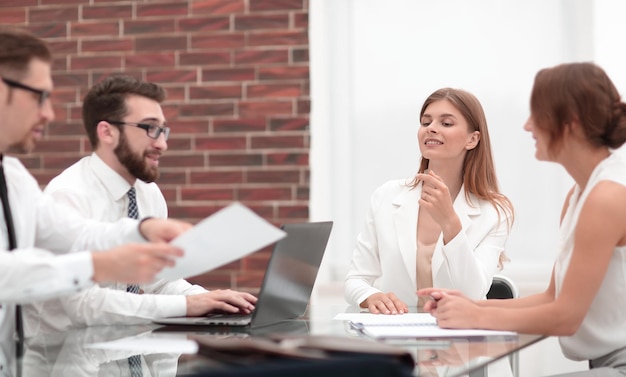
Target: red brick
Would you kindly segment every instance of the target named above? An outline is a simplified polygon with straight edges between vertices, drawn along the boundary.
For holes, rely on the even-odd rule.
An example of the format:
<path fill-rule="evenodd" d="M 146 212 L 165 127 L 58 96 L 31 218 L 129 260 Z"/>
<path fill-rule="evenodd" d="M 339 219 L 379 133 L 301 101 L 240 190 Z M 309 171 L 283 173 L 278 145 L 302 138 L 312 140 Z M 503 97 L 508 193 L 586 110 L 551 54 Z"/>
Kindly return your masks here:
<path fill-rule="evenodd" d="M 239 15 L 235 16 L 235 30 L 249 30 L 272 29 L 287 29 L 289 26 L 289 14 L 276 14 L 260 15 L 256 14 L 254 15 Z"/>
<path fill-rule="evenodd" d="M 215 120 L 213 128 L 215 133 L 232 132 L 248 132 L 253 131 L 262 132 L 266 130 L 266 122 L 264 119 L 256 118 L 251 118 L 249 119 L 219 120 Z"/>
<path fill-rule="evenodd" d="M 308 80 L 309 78 L 309 66 L 285 66 L 281 67 L 259 67 L 259 80 L 291 80 L 295 79 Z"/>
<path fill-rule="evenodd" d="M 186 117 L 203 116 L 217 116 L 234 115 L 234 105 L 232 102 L 216 103 L 198 104 L 182 104 L 179 108 L 180 112 L 180 116 Z"/>
<path fill-rule="evenodd" d="M 32 154 L 30 155 L 20 156 L 20 161 L 28 170 L 40 169 L 42 165 L 41 155 Z"/>
<path fill-rule="evenodd" d="M 231 60 L 231 54 L 228 52 L 217 51 L 215 52 L 179 52 L 179 65 L 200 65 L 204 66 L 211 65 L 226 65 L 230 64 Z"/>
<path fill-rule="evenodd" d="M 292 97 L 297 97 L 301 95 L 301 84 L 259 84 L 257 85 L 253 84 L 247 86 L 246 90 L 247 98 L 269 98 Z"/>
<path fill-rule="evenodd" d="M 308 37 L 306 31 L 281 31 L 279 32 L 271 32 L 255 33 L 250 35 L 248 41 L 248 46 L 287 46 L 304 45 L 308 44 Z"/>
<path fill-rule="evenodd" d="M 251 50 L 235 51 L 235 62 L 237 65 L 246 64 L 253 64 L 276 63 L 287 63 L 289 58 L 288 54 L 288 50 L 284 49 L 263 49 L 259 50 Z"/>
<path fill-rule="evenodd" d="M 53 57 L 52 65 L 51 69 L 53 73 L 62 72 L 66 72 L 68 69 L 68 61 L 67 57 L 61 56 L 56 56 L 58 57 Z"/>
<path fill-rule="evenodd" d="M 72 37 L 80 37 L 91 36 L 95 37 L 112 36 L 118 36 L 120 32 L 119 22 L 115 21 L 107 21 L 103 22 L 86 22 L 72 23 L 70 26 L 70 33 Z"/>
<path fill-rule="evenodd" d="M 264 188 L 265 187 L 245 188 L 239 188 L 237 194 L 237 199 L 240 200 L 258 201 L 277 200 L 292 200 L 292 189 L 288 187 L 284 188 L 275 186 Z"/>
<path fill-rule="evenodd" d="M 252 68 L 229 68 L 225 69 L 202 69 L 202 77 L 203 81 L 246 81 L 255 79 L 255 70 Z"/>
<path fill-rule="evenodd" d="M 78 49 L 78 41 L 47 41 L 54 55 L 73 54 L 77 53 Z"/>
<path fill-rule="evenodd" d="M 253 136 L 251 140 L 251 149 L 279 149 L 300 148 L 304 148 L 305 144 L 304 140 L 302 136 Z"/>
<path fill-rule="evenodd" d="M 309 163 L 309 157 L 308 153 L 275 153 L 271 154 L 268 154 L 266 158 L 268 165 L 282 165 L 280 166 L 288 165 L 292 165 L 307 166 Z"/>
<path fill-rule="evenodd" d="M 77 88 L 55 88 L 53 92 L 53 99 L 55 103 L 76 103 L 81 100 L 78 96 L 78 92 Z"/>
<path fill-rule="evenodd" d="M 309 187 L 300 187 L 296 190 L 297 192 L 297 194 L 296 195 L 298 200 L 309 200 L 310 196 L 310 192 Z"/>
<path fill-rule="evenodd" d="M 92 40 L 82 40 L 81 42 L 82 52 L 115 52 L 132 51 L 134 46 L 133 45 L 133 40 L 124 38 L 120 39 L 114 39 Z"/>
<path fill-rule="evenodd" d="M 145 20 L 124 20 L 123 26 L 123 30 L 125 35 L 138 35 L 152 33 L 173 33 L 175 30 L 175 23 L 174 19 L 159 19 Z"/>
<path fill-rule="evenodd" d="M 0 13 L 0 24 L 24 24 L 26 21 L 26 8 L 16 8 L 14 9 L 3 9 Z M 1 8 L 4 5 L 0 5 Z"/>
<path fill-rule="evenodd" d="M 293 48 L 291 54 L 291 58 L 292 62 L 297 63 L 302 63 L 309 62 L 309 52 L 308 48 Z"/>
<path fill-rule="evenodd" d="M 55 73 L 53 76 L 54 85 L 59 88 L 66 87 L 86 86 L 89 84 L 88 75 L 87 73 Z"/>
<path fill-rule="evenodd" d="M 190 172 L 190 184 L 233 184 L 243 183 L 243 171 L 234 170 L 220 171 L 212 170 L 214 171 L 196 172 Z"/>
<path fill-rule="evenodd" d="M 238 104 L 240 117 L 249 118 L 263 116 L 271 116 L 281 114 L 292 114 L 293 108 L 291 101 L 243 101 Z"/>
<path fill-rule="evenodd" d="M 303 12 L 305 13 L 298 13 L 292 14 L 293 20 L 293 26 L 296 28 L 300 28 L 307 29 L 309 26 L 309 16 L 308 12 Z"/>
<path fill-rule="evenodd" d="M 146 73 L 146 80 L 152 82 L 160 82 L 183 83 L 193 83 L 197 82 L 197 69 L 192 69 L 178 70 L 171 69 L 167 70 L 150 71 Z"/>
<path fill-rule="evenodd" d="M 194 149 L 201 150 L 245 150 L 247 145 L 247 139 L 244 137 L 221 137 L 211 136 L 209 137 L 197 137 L 195 142 L 196 148 Z"/>
<path fill-rule="evenodd" d="M 226 31 L 230 30 L 230 17 L 226 16 L 220 16 L 216 17 L 187 18 L 185 18 L 176 20 L 178 24 L 177 31 L 192 32 L 197 33 L 203 31 Z"/>
<path fill-rule="evenodd" d="M 297 114 L 310 114 L 310 100 L 306 99 L 308 100 L 299 100 L 298 99 L 296 108 Z"/>
<path fill-rule="evenodd" d="M 239 48 L 244 46 L 245 40 L 243 33 L 229 33 L 225 34 L 211 34 L 191 35 L 191 49 L 208 49 L 215 48 L 213 49 L 234 48 Z"/>
<path fill-rule="evenodd" d="M 171 17 L 183 15 L 188 15 L 188 1 L 180 1 L 168 3 L 160 2 L 153 4 L 144 4 L 138 3 L 136 6 L 136 13 L 138 18 L 148 17 L 153 16 L 164 16 Z"/>
<path fill-rule="evenodd" d="M 288 10 L 303 9 L 304 5 L 302 0 L 249 0 L 250 11 L 265 11 L 284 10 Z"/>
<path fill-rule="evenodd" d="M 27 29 L 34 34 L 42 38 L 63 38 L 67 36 L 67 31 L 65 23 L 41 23 L 37 24 L 28 25 Z"/>
<path fill-rule="evenodd" d="M 107 18 L 112 19 L 128 19 L 132 18 L 132 5 L 128 5 L 124 4 L 120 5 L 112 5 L 108 4 L 103 6 L 95 5 L 97 6 L 84 5 L 82 8 L 82 15 L 83 19 L 103 19 Z"/>
<path fill-rule="evenodd" d="M 270 130 L 275 131 L 304 131 L 309 129 L 310 122 L 308 118 L 299 117 L 297 118 L 274 118 L 270 120 Z"/>
<path fill-rule="evenodd" d="M 189 87 L 189 97 L 191 100 L 204 99 L 218 99 L 237 98 L 241 98 L 242 94 L 242 89 L 241 85 L 217 85 L 213 86 L 193 87 Z"/>
<path fill-rule="evenodd" d="M 263 162 L 263 156 L 259 154 L 233 154 L 215 155 L 209 155 L 209 166 L 213 167 L 214 166 L 260 166 Z"/>
<path fill-rule="evenodd" d="M 85 0 L 40 0 L 40 5 L 54 5 L 73 4 L 81 4 L 85 2 Z"/>
<path fill-rule="evenodd" d="M 157 182 L 162 193 L 164 197 L 168 203 L 175 203 L 178 199 L 177 194 L 177 190 L 175 187 L 179 187 L 177 184 L 174 188 L 173 188 L 166 184 L 164 184 Z M 171 210 L 172 206 L 168 204 L 168 208 L 169 216 L 173 216 Z"/>
<path fill-rule="evenodd" d="M 233 189 L 211 188 L 204 187 L 202 188 L 181 188 L 181 199 L 184 201 L 215 201 L 219 200 L 228 201 L 234 200 L 234 193 Z"/>
<path fill-rule="evenodd" d="M 118 56 L 91 56 L 83 57 L 75 56 L 70 58 L 70 66 L 72 70 L 91 69 L 105 68 L 113 70 L 120 70 L 122 66 L 122 57 Z"/>
<path fill-rule="evenodd" d="M 263 170 L 259 171 L 248 171 L 246 174 L 247 178 L 246 181 L 252 183 L 298 183 L 300 180 L 300 172 L 296 170 L 286 170 L 274 171 Z"/>
<path fill-rule="evenodd" d="M 160 159 L 160 165 L 170 167 L 201 167 L 205 166 L 204 160 L 204 156 L 200 155 L 184 155 L 172 153 L 171 152 L 163 155 Z"/>
<path fill-rule="evenodd" d="M 174 119 L 168 122 L 169 127 L 170 127 L 173 133 L 180 134 L 197 134 L 201 135 L 209 132 L 209 124 L 208 120 L 192 120 Z"/>
<path fill-rule="evenodd" d="M 160 172 L 160 176 L 157 182 L 160 185 L 169 185 L 167 184 L 176 185 L 183 185 L 187 183 L 186 177 L 186 173 L 179 170 L 175 171 L 168 171 L 161 166 Z"/>
<path fill-rule="evenodd" d="M 166 119 L 175 119 L 179 117 L 180 115 L 179 106 L 177 103 L 173 103 L 167 102 L 169 103 L 164 103 L 161 105 L 164 115 Z"/>
<path fill-rule="evenodd" d="M 183 36 L 173 36 L 169 37 L 161 36 L 162 37 L 157 37 L 137 38 L 135 43 L 137 51 L 148 51 L 187 50 L 187 37 Z"/>
<path fill-rule="evenodd" d="M 66 155 L 61 156 L 53 154 L 47 153 L 42 158 L 43 163 L 42 167 L 46 169 L 53 169 L 60 170 L 65 169 L 77 161 L 82 157 L 80 153 L 76 153 L 70 156 Z"/>
<path fill-rule="evenodd" d="M 186 90 L 184 86 L 172 86 L 163 84 L 163 86 L 167 92 L 167 97 L 163 103 L 175 103 L 186 101 L 187 97 L 186 94 Z"/>
<path fill-rule="evenodd" d="M 278 210 L 280 218 L 294 218 L 309 219 L 309 209 L 308 205 L 285 205 L 281 204 Z"/>
<path fill-rule="evenodd" d="M 24 7 L 33 6 L 38 4 L 38 0 L 4 0 L 0 1 L 0 8 L 19 7 Z"/>
<path fill-rule="evenodd" d="M 229 289 L 234 286 L 233 272 L 229 271 L 212 271 L 185 279 L 192 284 L 198 285 L 210 290 L 217 289 Z"/>
<path fill-rule="evenodd" d="M 222 14 L 241 13 L 245 11 L 245 7 L 244 0 L 193 0 L 191 7 L 193 14 L 205 14 L 205 13 L 213 15 L 218 14 Z"/>
<path fill-rule="evenodd" d="M 85 133 L 82 122 L 69 122 L 62 120 L 61 121 L 57 115 L 57 120 L 53 122 L 48 125 L 48 131 L 50 135 L 65 135 L 69 136 L 80 135 L 84 135 Z"/>
<path fill-rule="evenodd" d="M 187 151 L 191 150 L 191 138 L 187 137 L 181 137 L 180 135 L 176 135 L 176 137 L 171 137 L 167 140 L 168 150 L 171 151 Z"/>
<path fill-rule="evenodd" d="M 201 206 L 196 203 L 192 203 L 191 205 L 170 205 L 168 209 L 170 217 L 180 219 L 187 219 L 191 220 L 194 219 L 201 220 L 215 212 L 218 208 L 216 206 L 202 205 Z"/>
<path fill-rule="evenodd" d="M 108 70 L 103 71 L 105 72 L 96 71 L 92 73 L 92 80 L 93 84 L 100 82 L 106 78 L 112 76 L 121 74 L 131 76 L 137 79 L 143 79 L 143 74 L 141 71 L 131 70 L 126 70 L 123 72 L 115 72 Z"/>
<path fill-rule="evenodd" d="M 33 23 L 38 22 L 42 22 L 47 23 L 53 20 L 58 23 L 62 23 L 68 21 L 78 21 L 78 7 L 37 7 L 29 9 L 28 18 L 29 22 Z"/>
<path fill-rule="evenodd" d="M 262 283 L 265 274 L 265 270 L 260 270 L 258 271 L 252 271 L 243 273 L 239 273 L 235 274 L 235 280 L 233 288 L 234 289 L 242 291 L 245 291 L 253 289 L 259 289 Z"/>
<path fill-rule="evenodd" d="M 271 249 L 264 248 L 264 250 L 259 251 L 255 252 L 247 257 L 245 259 L 242 264 L 242 268 L 246 271 L 265 271 L 271 255 Z"/>
<path fill-rule="evenodd" d="M 157 52 L 153 53 L 125 54 L 124 57 L 124 66 L 127 68 L 143 68 L 166 67 L 173 67 L 175 63 L 175 53 L 165 53 Z"/>
<path fill-rule="evenodd" d="M 53 110 L 55 114 L 55 121 L 60 122 L 62 122 L 66 121 L 68 112 L 65 106 L 61 106 L 57 105 L 53 100 Z"/>
<path fill-rule="evenodd" d="M 41 153 L 67 153 L 67 151 L 75 151 L 80 150 L 80 140 L 76 138 L 77 139 L 70 139 L 64 138 L 62 139 L 42 139 L 37 142 L 37 151 Z"/>
<path fill-rule="evenodd" d="M 77 104 L 69 106 L 68 107 L 69 111 L 68 112 L 68 117 L 67 119 L 71 121 L 72 120 L 77 121 L 82 120 L 82 106 Z"/>

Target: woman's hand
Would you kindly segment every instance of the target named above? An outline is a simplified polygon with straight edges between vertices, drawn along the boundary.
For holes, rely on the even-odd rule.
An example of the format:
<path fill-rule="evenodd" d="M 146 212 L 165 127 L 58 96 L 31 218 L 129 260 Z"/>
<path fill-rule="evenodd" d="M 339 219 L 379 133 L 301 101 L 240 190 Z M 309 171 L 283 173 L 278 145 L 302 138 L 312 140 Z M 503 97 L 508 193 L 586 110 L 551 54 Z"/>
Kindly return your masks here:
<path fill-rule="evenodd" d="M 453 207 L 453 201 L 448 188 L 441 178 L 431 170 L 424 174 L 418 174 L 417 178 L 422 181 L 422 194 L 419 202 L 420 208 L 424 208 L 441 228 L 443 233 L 444 244 L 451 240 L 461 231 L 462 227 L 461 223 Z"/>
<path fill-rule="evenodd" d="M 360 304 L 360 308 L 367 308 L 372 314 L 399 314 L 408 313 L 408 306 L 403 301 L 399 299 L 392 293 L 376 293 L 370 296 Z"/>
<path fill-rule="evenodd" d="M 417 291 L 417 295 L 421 297 L 427 296 L 433 299 L 426 302 L 424 306 L 424 311 L 430 312 L 437 320 L 438 325 L 442 328 L 459 328 L 463 329 L 476 328 L 480 328 L 479 324 L 480 314 L 479 316 L 480 307 L 473 301 L 464 296 L 460 291 L 456 290 L 433 288 L 425 288 Z"/>

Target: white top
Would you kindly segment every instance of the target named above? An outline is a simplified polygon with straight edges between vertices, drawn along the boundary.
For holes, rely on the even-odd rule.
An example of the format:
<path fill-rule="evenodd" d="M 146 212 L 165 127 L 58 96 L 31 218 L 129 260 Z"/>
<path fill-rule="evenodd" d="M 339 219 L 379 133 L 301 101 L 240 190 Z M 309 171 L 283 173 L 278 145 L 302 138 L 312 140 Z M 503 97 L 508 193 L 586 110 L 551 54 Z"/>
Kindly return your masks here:
<path fill-rule="evenodd" d="M 103 224 L 84 219 L 75 211 L 56 204 L 50 196 L 42 193 L 37 182 L 18 159 L 5 156 L 3 163 L 9 194 L 9 198 L 16 235 L 17 249 L 8 253 L 8 239 L 2 206 L 0 204 L 0 341 L 13 338 L 15 319 L 15 303 L 26 303 L 74 292 L 92 285 L 93 265 L 90 253 L 82 252 L 53 257 L 53 253 L 65 253 L 71 250 L 101 250 L 110 248 L 126 242 L 145 242 L 138 229 L 136 220 L 124 219 L 112 224 Z"/>
<path fill-rule="evenodd" d="M 349 271 L 345 280 L 345 297 L 349 304 L 357 306 L 370 295 L 379 292 L 392 292 L 409 306 L 417 306 L 416 286 L 417 222 L 421 185 L 413 189 L 407 186 L 408 180 L 401 179 L 387 182 L 378 188 L 372 195 L 364 229 L 358 236 Z M 463 187 L 452 205 L 462 224 L 462 230 L 444 246 L 441 234 L 433 252 L 431 269 L 434 287 L 456 289 L 473 299 L 483 299 L 491 286 L 493 275 L 500 270 L 499 259 L 509 235 L 506 214 L 498 215 L 493 205 L 472 195 L 467 201 Z"/>
<path fill-rule="evenodd" d="M 158 318 L 186 315 L 186 300 L 183 295 L 203 293 L 207 291 L 203 288 L 181 279 L 173 281 L 158 280 L 150 284 L 139 285 L 145 294 L 126 293 L 126 284 L 114 283 L 95 286 L 80 293 L 35 304 L 24 308 L 26 335 L 39 331 L 62 330 L 72 326 L 146 323 Z M 96 154 L 83 158 L 68 168 L 50 182 L 44 191 L 57 201 L 78 209 L 86 217 L 106 222 L 111 222 L 127 216 L 129 183 L 101 160 Z M 167 206 L 164 197 L 156 184 L 136 180 L 135 185 L 139 217 L 167 218 Z"/>
<path fill-rule="evenodd" d="M 603 281 L 584 319 L 577 332 L 572 336 L 559 338 L 562 349 L 566 357 L 575 360 L 587 360 L 594 359 L 626 346 L 626 246 L 615 248 Z M 568 208 L 561 225 L 560 232 L 560 250 L 555 265 L 556 296 L 560 293 L 563 281 L 565 277 L 574 248 L 574 234 L 581 209 L 588 195 L 599 181 L 612 181 L 626 186 L 626 162 L 615 152 L 596 167 L 590 177 L 585 189 L 581 194 L 580 187 L 576 186 L 570 200 Z"/>

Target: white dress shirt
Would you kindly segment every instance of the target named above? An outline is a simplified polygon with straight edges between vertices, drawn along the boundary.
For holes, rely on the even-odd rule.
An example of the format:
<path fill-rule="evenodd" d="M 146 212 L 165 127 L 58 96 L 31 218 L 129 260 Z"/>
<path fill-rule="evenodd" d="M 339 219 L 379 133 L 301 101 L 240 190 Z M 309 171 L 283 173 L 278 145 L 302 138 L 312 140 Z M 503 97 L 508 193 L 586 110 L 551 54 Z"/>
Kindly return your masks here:
<path fill-rule="evenodd" d="M 126 284 L 114 283 L 95 286 L 80 293 L 35 304 L 24 308 L 26 335 L 41 331 L 56 331 L 78 326 L 146 323 L 156 318 L 186 315 L 186 295 L 208 292 L 203 288 L 181 279 L 173 281 L 158 280 L 150 284 L 139 285 L 144 294 L 126 293 Z M 111 222 L 127 217 L 128 207 L 127 191 L 132 187 L 126 180 L 107 165 L 95 154 L 83 158 L 68 168 L 50 182 L 44 191 L 58 201 L 76 209 L 86 217 L 106 222 Z M 136 180 L 135 186 L 139 217 L 167 218 L 167 204 L 157 184 Z"/>
<path fill-rule="evenodd" d="M 66 253 L 71 250 L 101 250 L 110 248 L 126 242 L 146 242 L 139 232 L 136 220 L 124 219 L 114 223 L 104 224 L 84 219 L 78 212 L 56 203 L 51 197 L 42 193 L 37 182 L 18 159 L 5 156 L 2 162 L 7 182 L 9 198 L 16 235 L 17 248 L 9 253 L 7 231 L 4 216 L 0 214 L 0 341 L 12 339 L 15 321 L 15 304 L 22 304 L 75 292 L 92 285 L 93 265 L 91 254 L 87 252 L 80 252 L 54 257 L 58 253 Z"/>

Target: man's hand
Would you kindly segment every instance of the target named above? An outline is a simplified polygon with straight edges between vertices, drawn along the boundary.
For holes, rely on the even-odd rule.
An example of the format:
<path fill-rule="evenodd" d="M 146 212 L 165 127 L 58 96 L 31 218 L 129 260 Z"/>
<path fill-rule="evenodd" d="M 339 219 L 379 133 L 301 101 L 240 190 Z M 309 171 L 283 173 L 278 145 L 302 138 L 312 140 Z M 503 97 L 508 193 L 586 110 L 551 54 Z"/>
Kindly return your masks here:
<path fill-rule="evenodd" d="M 149 241 L 154 242 L 169 242 L 192 227 L 192 224 L 178 220 L 168 219 L 148 218 L 141 221 L 139 230 L 143 237 Z"/>
<path fill-rule="evenodd" d="M 233 313 L 250 314 L 254 309 L 258 298 L 248 293 L 229 290 L 215 290 L 205 293 L 186 296 L 187 302 L 187 317 L 202 316 L 214 311 L 221 311 L 229 313 Z"/>
<path fill-rule="evenodd" d="M 372 314 L 399 314 L 408 313 L 408 306 L 391 292 L 387 293 L 378 292 L 370 296 L 360 304 L 360 308 L 367 308 Z"/>
<path fill-rule="evenodd" d="M 155 276 L 159 272 L 165 267 L 170 267 L 175 265 L 174 259 L 183 255 L 183 250 L 164 243 L 148 243 L 144 244 L 126 244 L 107 251 L 97 252 L 92 252 L 92 258 L 94 269 L 93 281 L 98 283 L 109 282 L 134 283 L 145 283 L 154 280 Z"/>

